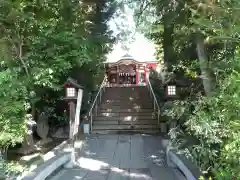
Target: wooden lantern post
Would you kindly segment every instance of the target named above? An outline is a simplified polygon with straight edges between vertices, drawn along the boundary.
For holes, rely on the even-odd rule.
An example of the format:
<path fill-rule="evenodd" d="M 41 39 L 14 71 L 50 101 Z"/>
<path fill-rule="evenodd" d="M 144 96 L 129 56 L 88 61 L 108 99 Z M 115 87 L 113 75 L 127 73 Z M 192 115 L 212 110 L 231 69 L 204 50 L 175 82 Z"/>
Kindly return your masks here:
<path fill-rule="evenodd" d="M 171 82 L 167 84 L 166 85 L 165 87 L 166 99 L 170 101 L 173 101 L 178 99 L 177 86 L 176 82 L 172 82 L 174 81 Z M 171 121 L 168 128 L 167 128 L 168 130 L 176 127 L 177 123 L 177 121 L 173 120 L 175 121 Z"/>
<path fill-rule="evenodd" d="M 81 109 L 83 90 L 83 87 L 78 84 L 74 79 L 70 78 L 68 78 L 64 85 L 64 86 L 66 90 L 66 94 L 64 99 L 68 102 L 69 108 L 69 129 L 70 127 L 69 133 L 69 137 L 72 147 L 72 151 L 71 160 L 67 167 L 72 168 L 75 164 L 75 148 L 74 143 L 75 145 L 76 136 L 78 132 L 80 120 L 79 122 L 80 115 L 80 111 Z M 75 115 L 78 114 L 78 116 Z"/>

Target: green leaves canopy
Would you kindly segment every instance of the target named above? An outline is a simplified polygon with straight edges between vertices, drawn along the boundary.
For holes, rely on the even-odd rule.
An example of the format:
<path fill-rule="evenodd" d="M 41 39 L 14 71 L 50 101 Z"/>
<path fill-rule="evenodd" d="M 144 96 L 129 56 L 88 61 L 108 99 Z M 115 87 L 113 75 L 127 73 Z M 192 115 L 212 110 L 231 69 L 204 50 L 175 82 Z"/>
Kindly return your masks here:
<path fill-rule="evenodd" d="M 0 83 L 2 86 L 0 88 L 2 106 L 0 120 L 0 137 L 0 144 L 5 147 L 13 143 L 22 141 L 25 134 L 25 115 L 31 108 L 33 112 L 40 112 L 47 107 L 56 108 L 56 102 L 64 95 L 62 86 L 68 76 L 81 80 L 80 84 L 87 87 L 85 95 L 88 91 L 92 91 L 99 82 L 98 78 L 101 74 L 103 61 L 105 61 L 105 56 L 111 49 L 114 39 L 108 29 L 107 22 L 112 16 L 116 6 L 115 2 L 107 1 L 92 1 L 89 3 L 77 0 L 68 1 L 62 0 L 39 1 L 37 0 L 30 1 L 24 0 L 15 1 L 1 0 L 0 7 Z M 88 77 L 83 78 L 79 78 L 83 74 L 88 74 Z M 34 118 L 37 118 L 37 114 L 33 114 Z M 25 104 L 30 104 L 30 106 L 25 107 Z"/>

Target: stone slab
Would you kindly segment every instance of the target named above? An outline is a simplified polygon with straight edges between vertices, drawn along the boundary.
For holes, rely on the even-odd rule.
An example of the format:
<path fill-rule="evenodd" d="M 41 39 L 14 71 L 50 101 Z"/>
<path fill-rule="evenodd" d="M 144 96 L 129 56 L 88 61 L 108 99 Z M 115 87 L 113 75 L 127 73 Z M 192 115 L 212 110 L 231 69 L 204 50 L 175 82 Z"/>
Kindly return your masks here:
<path fill-rule="evenodd" d="M 108 176 L 109 172 L 108 170 L 101 170 L 99 171 L 88 171 L 88 172 L 84 178 L 84 180 L 106 180 Z"/>
<path fill-rule="evenodd" d="M 108 178 L 105 180 L 129 180 L 129 171 L 130 170 L 126 169 L 113 168 L 109 173 Z"/>
<path fill-rule="evenodd" d="M 63 153 L 50 159 L 43 164 L 42 164 L 37 168 L 33 171 L 29 172 L 26 176 L 24 176 L 22 180 L 41 180 L 45 179 L 50 175 L 57 169 L 64 164 L 69 161 L 70 157 L 70 153 Z"/>
<path fill-rule="evenodd" d="M 144 169 L 130 169 L 130 180 L 152 180 L 150 169 L 146 168 L 142 168 Z"/>
<path fill-rule="evenodd" d="M 64 174 L 63 172 L 58 173 L 58 179 L 50 179 L 53 180 L 63 180 L 68 177 L 69 180 L 76 178 L 84 180 L 179 180 L 176 175 L 172 169 L 166 166 L 164 149 L 161 142 L 162 138 L 157 136 L 143 135 L 90 135 L 85 138 L 85 142 L 84 144 L 83 151 L 77 161 L 79 166 L 79 172 L 70 170 L 64 170 Z"/>
<path fill-rule="evenodd" d="M 153 166 L 151 167 L 150 168 L 150 172 L 152 176 L 152 180 L 180 180 L 179 178 L 175 176 L 175 174 L 171 168 L 165 167 Z"/>
<path fill-rule="evenodd" d="M 82 180 L 84 179 L 88 172 L 87 170 L 81 169 L 72 169 L 68 170 L 62 170 L 58 175 L 53 177 L 51 180 Z"/>

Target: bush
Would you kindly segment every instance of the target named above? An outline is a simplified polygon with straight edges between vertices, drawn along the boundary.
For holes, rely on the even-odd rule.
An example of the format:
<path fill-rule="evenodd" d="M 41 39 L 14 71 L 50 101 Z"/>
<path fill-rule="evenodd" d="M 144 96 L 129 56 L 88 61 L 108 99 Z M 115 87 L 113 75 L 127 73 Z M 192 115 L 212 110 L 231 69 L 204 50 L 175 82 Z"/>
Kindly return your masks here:
<path fill-rule="evenodd" d="M 26 98 L 27 91 L 24 85 L 20 79 L 16 76 L 14 76 L 12 71 L 8 69 L 9 70 L 1 71 L 0 74 L 0 102 L 1 106 L 0 111 L 0 149 L 5 148 L 11 145 L 15 145 L 15 144 L 23 141 L 26 129 L 25 123 L 26 107 L 27 106 L 25 96 Z"/>
<path fill-rule="evenodd" d="M 163 114 L 168 116 L 169 120 L 174 119 L 181 120 L 180 126 L 176 129 L 169 131 L 173 142 L 182 143 L 184 142 L 184 138 L 186 139 L 193 136 L 197 139 L 195 143 L 189 144 L 187 147 L 177 144 L 180 148 L 182 147 L 188 157 L 190 157 L 202 170 L 204 172 L 208 174 L 213 174 L 218 179 L 240 179 L 240 166 L 239 168 L 240 160 L 240 114 L 240 56 L 232 62 L 232 70 L 227 72 L 223 80 L 219 81 L 218 88 L 212 97 L 199 96 L 196 101 L 191 101 L 191 98 L 181 102 L 177 101 L 166 103 L 163 109 Z"/>

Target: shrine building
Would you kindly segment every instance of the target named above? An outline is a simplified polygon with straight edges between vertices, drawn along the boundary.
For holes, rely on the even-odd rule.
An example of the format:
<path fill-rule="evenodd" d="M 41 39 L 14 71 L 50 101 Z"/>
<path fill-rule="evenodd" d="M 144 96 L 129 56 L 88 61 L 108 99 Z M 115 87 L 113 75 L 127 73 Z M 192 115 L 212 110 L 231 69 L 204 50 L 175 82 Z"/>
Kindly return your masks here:
<path fill-rule="evenodd" d="M 145 62 L 140 62 L 136 60 L 131 56 L 127 54 L 123 56 L 116 62 L 108 63 L 105 64 L 107 79 L 108 77 L 108 83 L 112 86 L 122 86 L 137 85 L 142 86 L 146 85 L 146 81 L 149 75 L 151 69 L 155 69 L 156 71 L 157 65 L 157 61 Z"/>

